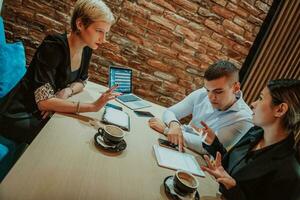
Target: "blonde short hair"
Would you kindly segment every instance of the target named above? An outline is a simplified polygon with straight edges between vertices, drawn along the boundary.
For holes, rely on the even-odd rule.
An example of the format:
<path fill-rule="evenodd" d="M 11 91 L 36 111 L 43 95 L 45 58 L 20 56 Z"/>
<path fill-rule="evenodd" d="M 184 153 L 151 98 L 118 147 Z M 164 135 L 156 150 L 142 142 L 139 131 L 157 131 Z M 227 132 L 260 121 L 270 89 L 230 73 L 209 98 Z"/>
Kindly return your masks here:
<path fill-rule="evenodd" d="M 78 0 L 75 4 L 71 20 L 71 27 L 72 31 L 77 31 L 77 29 L 76 20 L 80 18 L 81 19 L 84 26 L 86 28 L 91 24 L 96 21 L 103 21 L 107 23 L 112 24 L 114 23 L 115 19 L 109 7 L 101 0 Z"/>

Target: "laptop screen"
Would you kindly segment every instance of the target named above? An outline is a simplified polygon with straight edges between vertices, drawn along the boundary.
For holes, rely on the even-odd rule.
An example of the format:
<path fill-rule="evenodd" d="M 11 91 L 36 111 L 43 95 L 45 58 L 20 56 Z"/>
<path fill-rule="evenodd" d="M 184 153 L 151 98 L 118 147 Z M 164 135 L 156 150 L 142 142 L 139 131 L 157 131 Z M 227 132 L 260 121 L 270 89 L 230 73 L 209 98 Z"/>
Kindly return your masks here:
<path fill-rule="evenodd" d="M 115 67 L 111 66 L 109 69 L 109 86 L 110 88 L 115 85 L 117 84 L 120 86 L 114 91 L 118 92 L 125 93 L 131 93 L 132 91 L 132 70 L 127 68 L 123 68 Z"/>

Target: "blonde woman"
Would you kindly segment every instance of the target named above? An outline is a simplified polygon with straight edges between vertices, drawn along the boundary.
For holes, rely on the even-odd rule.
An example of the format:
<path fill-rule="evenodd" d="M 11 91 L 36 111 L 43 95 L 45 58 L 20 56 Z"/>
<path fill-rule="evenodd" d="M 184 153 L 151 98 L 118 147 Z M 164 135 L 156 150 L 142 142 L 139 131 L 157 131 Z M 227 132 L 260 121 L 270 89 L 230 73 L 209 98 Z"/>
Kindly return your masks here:
<path fill-rule="evenodd" d="M 38 133 L 49 117 L 50 112 L 78 113 L 83 112 L 95 112 L 99 110 L 110 100 L 115 98 L 118 94 L 113 93 L 114 87 L 103 94 L 94 103 L 73 102 L 66 99 L 71 96 L 82 91 L 88 76 L 88 68 L 93 49 L 97 49 L 101 43 L 105 42 L 105 37 L 114 21 L 114 18 L 112 13 L 105 3 L 100 0 L 78 0 L 75 5 L 71 21 L 71 32 L 58 35 L 51 35 L 47 36 L 38 48 L 34 56 L 26 74 L 17 86 L 5 97 L 4 102 L 0 106 L 0 134 L 17 142 L 23 142 L 30 143 Z"/>

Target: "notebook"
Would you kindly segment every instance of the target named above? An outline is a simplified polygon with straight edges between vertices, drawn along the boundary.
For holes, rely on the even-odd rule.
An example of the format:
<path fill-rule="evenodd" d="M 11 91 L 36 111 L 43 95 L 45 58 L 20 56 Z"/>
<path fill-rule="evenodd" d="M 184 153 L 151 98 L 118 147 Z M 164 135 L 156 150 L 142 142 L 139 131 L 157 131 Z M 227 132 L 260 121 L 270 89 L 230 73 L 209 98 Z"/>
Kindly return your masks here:
<path fill-rule="evenodd" d="M 152 106 L 150 104 L 133 94 L 132 93 L 132 70 L 127 68 L 123 68 L 112 66 L 110 66 L 109 71 L 109 87 L 111 87 L 117 84 L 120 86 L 114 91 L 124 94 L 116 98 L 117 101 L 128 107 L 133 110 L 139 109 Z"/>
<path fill-rule="evenodd" d="M 110 124 L 115 125 L 123 129 L 123 130 L 130 131 L 130 119 L 129 115 L 125 112 L 120 110 L 115 109 L 111 107 L 106 107 L 104 113 L 102 117 L 102 122 L 106 124 Z"/>
<path fill-rule="evenodd" d="M 188 171 L 195 175 L 203 177 L 205 177 L 205 175 L 201 168 L 196 160 L 195 156 L 191 155 L 192 154 L 184 153 L 180 152 L 169 149 L 155 144 L 153 147 L 157 161 L 159 166 L 172 169 L 179 170 L 183 170 Z"/>

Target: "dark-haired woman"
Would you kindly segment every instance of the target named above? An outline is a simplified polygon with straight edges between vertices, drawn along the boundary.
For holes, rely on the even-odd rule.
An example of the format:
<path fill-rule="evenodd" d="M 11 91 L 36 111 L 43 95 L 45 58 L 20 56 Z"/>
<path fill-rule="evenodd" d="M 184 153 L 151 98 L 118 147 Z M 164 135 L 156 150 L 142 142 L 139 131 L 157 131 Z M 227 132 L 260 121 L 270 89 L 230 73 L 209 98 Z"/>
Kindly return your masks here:
<path fill-rule="evenodd" d="M 227 152 L 209 127 L 205 126 L 204 131 L 207 135 L 204 147 L 216 159 L 211 161 L 207 155 L 205 157 L 208 167 L 201 167 L 210 174 L 215 177 L 220 184 L 220 191 L 227 200 L 284 200 L 293 200 L 300 199 L 300 166 L 297 158 L 300 154 L 296 150 L 295 139 L 300 129 L 300 80 L 274 80 L 269 82 L 260 94 L 258 100 L 252 103 L 253 111 L 253 121 L 256 126 L 250 129 L 246 135 L 231 149 Z"/>

